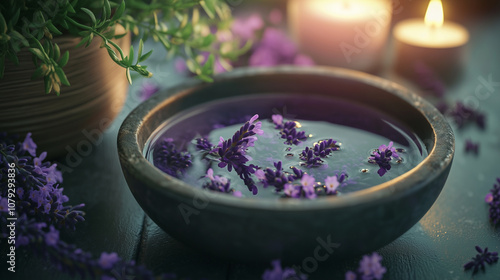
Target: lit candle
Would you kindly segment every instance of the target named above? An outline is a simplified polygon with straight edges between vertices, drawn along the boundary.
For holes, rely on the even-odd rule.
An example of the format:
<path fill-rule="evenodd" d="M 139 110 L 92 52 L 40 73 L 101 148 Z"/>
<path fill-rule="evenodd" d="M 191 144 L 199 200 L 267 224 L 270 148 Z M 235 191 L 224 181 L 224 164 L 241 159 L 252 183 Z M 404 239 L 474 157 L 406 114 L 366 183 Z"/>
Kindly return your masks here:
<path fill-rule="evenodd" d="M 419 63 L 423 63 L 435 70 L 438 75 L 442 78 L 448 81 L 452 80 L 456 78 L 464 57 L 463 52 L 464 47 L 469 39 L 469 35 L 466 29 L 459 24 L 444 20 L 444 14 L 441 0 L 431 0 L 428 7 L 424 20 L 420 19 L 410 19 L 402 21 L 396 25 L 393 32 L 397 45 L 397 62 L 396 67 L 402 73 L 410 76 L 414 76 L 414 67 Z"/>
<path fill-rule="evenodd" d="M 379 61 L 388 36 L 390 23 L 392 16 L 392 8 L 391 1 L 385 0 L 289 0 L 288 5 L 288 18 L 292 35 L 301 50 L 310 56 L 319 64 L 336 66 L 368 71 L 373 69 Z"/>

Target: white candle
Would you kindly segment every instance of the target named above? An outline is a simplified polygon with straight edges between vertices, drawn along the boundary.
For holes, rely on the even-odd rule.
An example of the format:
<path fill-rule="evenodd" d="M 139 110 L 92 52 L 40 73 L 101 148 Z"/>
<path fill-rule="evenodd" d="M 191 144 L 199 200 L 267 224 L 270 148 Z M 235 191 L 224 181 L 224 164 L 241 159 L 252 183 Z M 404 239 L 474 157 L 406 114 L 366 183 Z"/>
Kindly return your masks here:
<path fill-rule="evenodd" d="M 441 0 L 431 0 L 424 19 L 410 19 L 402 21 L 396 25 L 393 32 L 397 45 L 397 69 L 404 74 L 408 74 L 412 76 L 415 64 L 419 63 L 423 63 L 432 68 L 444 79 L 449 81 L 456 78 L 464 57 L 463 50 L 469 39 L 469 33 L 464 27 L 456 23 L 444 20 L 444 14 Z"/>
<path fill-rule="evenodd" d="M 382 50 L 385 46 L 392 15 L 392 8 L 391 1 L 385 0 L 289 0 L 288 5 L 288 19 L 292 35 L 301 50 L 312 57 L 318 64 L 343 67 L 360 70 L 372 70 L 380 59 Z"/>

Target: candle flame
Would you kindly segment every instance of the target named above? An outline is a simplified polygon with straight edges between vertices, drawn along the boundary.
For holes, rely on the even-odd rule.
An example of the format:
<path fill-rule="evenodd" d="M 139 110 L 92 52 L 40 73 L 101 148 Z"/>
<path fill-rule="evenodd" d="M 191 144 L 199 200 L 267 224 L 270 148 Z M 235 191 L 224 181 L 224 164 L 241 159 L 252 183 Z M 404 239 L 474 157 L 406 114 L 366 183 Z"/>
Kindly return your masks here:
<path fill-rule="evenodd" d="M 440 27 L 443 25 L 444 19 L 444 15 L 443 8 L 441 0 L 431 0 L 428 7 L 425 17 L 425 23 L 427 26 L 436 27 Z"/>

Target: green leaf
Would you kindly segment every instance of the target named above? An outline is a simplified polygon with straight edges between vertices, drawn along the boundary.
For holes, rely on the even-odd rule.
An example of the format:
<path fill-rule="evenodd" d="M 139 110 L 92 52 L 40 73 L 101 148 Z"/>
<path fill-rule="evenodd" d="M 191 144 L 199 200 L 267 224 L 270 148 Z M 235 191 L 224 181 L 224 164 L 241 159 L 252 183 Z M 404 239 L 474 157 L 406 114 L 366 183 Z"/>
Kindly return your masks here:
<path fill-rule="evenodd" d="M 119 7 L 118 7 L 113 16 L 111 19 L 111 21 L 115 21 L 121 18 L 122 15 L 125 9 L 125 0 L 122 0 Z"/>
<path fill-rule="evenodd" d="M 55 60 L 59 59 L 60 55 L 60 49 L 58 45 L 54 43 L 54 55 L 51 57 Z"/>
<path fill-rule="evenodd" d="M 60 80 L 63 85 L 70 86 L 70 84 L 62 68 L 56 66 L 55 69 L 55 71 L 58 76 Z"/>
<path fill-rule="evenodd" d="M 59 60 L 58 64 L 60 67 L 64 67 L 67 63 L 69 59 L 69 51 L 66 51 Z"/>
<path fill-rule="evenodd" d="M 80 47 L 87 43 L 89 40 L 89 36 L 85 36 L 87 37 L 83 37 L 81 41 L 76 45 L 76 47 Z"/>
<path fill-rule="evenodd" d="M 210 76 L 202 74 L 198 75 L 197 77 L 200 79 L 206 82 L 209 82 L 210 83 L 214 81 L 213 78 L 210 77 Z"/>
<path fill-rule="evenodd" d="M 193 27 L 191 23 L 189 23 L 182 29 L 181 34 L 181 38 L 186 39 L 190 37 L 193 32 Z"/>
<path fill-rule="evenodd" d="M 32 76 L 31 75 L 31 80 L 34 80 L 39 78 L 43 76 L 43 69 L 40 67 L 38 67 L 34 72 Z"/>
<path fill-rule="evenodd" d="M 171 45 L 170 44 L 166 38 L 161 35 L 159 35 L 158 38 L 163 45 L 166 49 L 169 49 Z"/>
<path fill-rule="evenodd" d="M 130 46 L 129 57 L 128 61 L 130 62 L 128 63 L 132 65 L 134 61 L 134 50 L 133 46 Z"/>
<path fill-rule="evenodd" d="M 126 68 L 126 76 L 129 83 L 130 84 L 132 84 L 132 80 L 130 74 L 130 69 L 128 68 Z"/>
<path fill-rule="evenodd" d="M 93 12 L 86 8 L 82 7 L 81 10 L 87 14 L 90 18 L 94 26 L 95 24 L 96 26 L 96 18 Z"/>
<path fill-rule="evenodd" d="M 62 20 L 60 23 L 62 27 L 66 28 L 64 29 L 69 29 L 69 26 L 67 22 L 65 21 L 67 20 Z"/>
<path fill-rule="evenodd" d="M 40 49 L 35 48 L 31 48 L 28 50 L 41 60 L 44 61 L 46 60 L 46 54 L 41 51 Z"/>
<path fill-rule="evenodd" d="M 47 94 L 51 92 L 52 88 L 52 83 L 49 77 L 50 76 L 45 76 L 44 79 L 45 89 L 45 93 Z"/>
<path fill-rule="evenodd" d="M 114 35 L 113 38 L 118 39 L 119 39 L 127 35 L 129 33 L 124 33 L 122 34 Z"/>
<path fill-rule="evenodd" d="M 149 57 L 153 52 L 153 50 L 150 50 L 150 51 L 143 55 L 139 57 L 138 62 L 139 63 L 144 61 L 148 59 Z"/>
<path fill-rule="evenodd" d="M 110 17 L 111 13 L 111 8 L 109 0 L 104 0 L 103 11 L 103 19 L 108 19 Z"/>
<path fill-rule="evenodd" d="M 12 26 L 16 26 L 17 23 L 19 18 L 20 13 L 20 9 L 17 9 L 15 13 L 11 18 L 10 21 L 10 25 Z"/>
<path fill-rule="evenodd" d="M 116 62 L 117 63 L 119 62 L 119 58 L 118 57 L 114 51 L 115 50 L 113 50 L 109 48 L 107 48 L 108 53 L 112 60 Z"/>
<path fill-rule="evenodd" d="M 215 62 L 215 56 L 212 54 L 210 54 L 207 60 L 201 69 L 203 74 L 211 75 L 213 72 L 213 70 Z"/>
<path fill-rule="evenodd" d="M 5 19 L 1 13 L 0 14 L 0 33 L 5 34 L 6 34 L 8 29 L 7 28 L 7 24 L 5 20 Z"/>
<path fill-rule="evenodd" d="M 75 3 L 68 3 L 66 9 L 67 7 L 67 10 L 71 13 L 76 13 L 76 12 L 73 7 L 76 3 L 76 1 L 73 2 Z"/>
<path fill-rule="evenodd" d="M 142 56 L 143 46 L 144 44 L 142 39 L 141 38 L 139 42 L 138 57 L 140 58 Z"/>
<path fill-rule="evenodd" d="M 50 20 L 46 22 L 46 25 L 49 30 L 53 33 L 57 35 L 61 35 L 63 33 L 55 27 L 51 21 L 52 20 Z"/>
<path fill-rule="evenodd" d="M 215 15 L 215 7 L 213 6 L 211 1 L 206 2 L 208 1 L 202 0 L 204 1 L 200 1 L 200 4 L 203 8 L 207 14 L 211 19 L 213 19 Z"/>
<path fill-rule="evenodd" d="M 10 36 L 13 38 L 15 38 L 21 42 L 23 46 L 27 47 L 29 44 L 25 37 L 21 34 L 18 32 L 14 30 L 13 29 L 10 33 Z"/>

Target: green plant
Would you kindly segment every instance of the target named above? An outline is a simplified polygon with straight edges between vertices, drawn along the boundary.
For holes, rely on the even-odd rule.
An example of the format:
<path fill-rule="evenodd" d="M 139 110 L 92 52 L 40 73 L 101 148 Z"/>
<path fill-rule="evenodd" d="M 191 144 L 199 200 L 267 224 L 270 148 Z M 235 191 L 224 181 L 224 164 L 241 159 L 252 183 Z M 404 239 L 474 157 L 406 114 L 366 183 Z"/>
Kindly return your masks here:
<path fill-rule="evenodd" d="M 141 64 L 151 55 L 152 51 L 144 52 L 143 41 L 150 39 L 160 42 L 170 55 L 183 54 L 186 58 L 189 69 L 201 79 L 210 82 L 215 60 L 214 55 L 227 59 L 236 59 L 245 50 L 239 48 L 239 43 L 213 44 L 217 40 L 211 29 L 226 29 L 230 27 L 231 15 L 229 7 L 221 0 L 1 0 L 0 5 L 0 78 L 3 77 L 6 58 L 18 65 L 18 53 L 25 47 L 32 53 L 35 70 L 32 79 L 44 78 L 45 93 L 54 92 L 59 95 L 62 85 L 70 86 L 63 69 L 70 58 L 67 51 L 62 54 L 59 47 L 52 39 L 56 36 L 68 34 L 80 37 L 82 41 L 77 45 L 87 47 L 96 36 L 102 39 L 102 47 L 107 49 L 111 59 L 125 70 L 128 81 L 132 82 L 131 71 L 150 78 L 153 74 L 147 70 L 147 66 Z M 114 41 L 124 36 L 131 31 L 135 39 L 140 38 L 137 51 L 132 46 L 129 53 L 125 53 Z M 200 52 L 209 52 L 210 56 L 203 62 L 197 59 Z M 121 24 L 127 32 L 118 35 L 114 28 Z"/>

